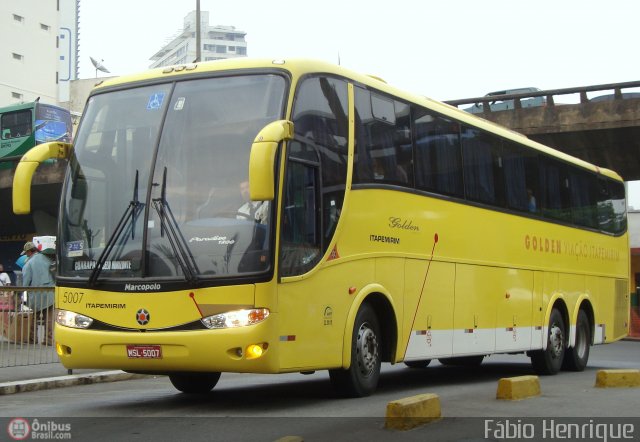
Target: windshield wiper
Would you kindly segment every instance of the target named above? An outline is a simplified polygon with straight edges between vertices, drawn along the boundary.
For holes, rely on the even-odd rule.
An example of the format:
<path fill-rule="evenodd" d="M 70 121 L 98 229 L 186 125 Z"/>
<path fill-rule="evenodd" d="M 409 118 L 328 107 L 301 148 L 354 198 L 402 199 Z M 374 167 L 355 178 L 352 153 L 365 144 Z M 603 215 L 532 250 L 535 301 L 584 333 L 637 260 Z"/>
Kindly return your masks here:
<path fill-rule="evenodd" d="M 129 228 L 131 229 L 131 238 L 134 239 L 136 222 L 144 206 L 145 205 L 138 200 L 138 186 L 139 172 L 136 170 L 132 200 L 130 202 L 105 246 L 95 265 L 89 278 L 89 286 L 94 286 L 97 279 L 102 270 L 107 259 L 125 229 L 127 219 L 131 216 L 131 223 Z"/>
<path fill-rule="evenodd" d="M 167 168 L 164 167 L 161 192 L 160 198 L 151 200 L 161 222 L 161 237 L 164 237 L 166 231 L 169 242 L 177 261 L 181 268 L 186 279 L 193 282 L 197 280 L 197 276 L 200 272 L 194 257 L 183 235 L 167 201 L 166 194 Z"/>

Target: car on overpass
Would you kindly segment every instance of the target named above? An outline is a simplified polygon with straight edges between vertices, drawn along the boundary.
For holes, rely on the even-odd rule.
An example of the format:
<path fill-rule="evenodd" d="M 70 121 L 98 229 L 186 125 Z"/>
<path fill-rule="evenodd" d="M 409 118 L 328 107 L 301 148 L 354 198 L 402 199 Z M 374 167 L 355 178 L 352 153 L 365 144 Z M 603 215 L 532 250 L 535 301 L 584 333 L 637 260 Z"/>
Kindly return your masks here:
<path fill-rule="evenodd" d="M 535 87 L 526 87 L 522 88 L 510 89 L 491 92 L 485 95 L 486 97 L 520 94 L 524 94 L 541 91 L 540 89 Z M 497 111 L 514 109 L 515 105 L 514 100 L 498 100 L 489 102 L 491 112 L 492 111 Z M 545 97 L 541 96 L 537 97 L 525 98 L 520 100 L 522 108 L 543 106 L 547 103 Z M 484 107 L 482 102 L 478 102 L 464 110 L 470 113 L 484 113 Z"/>
<path fill-rule="evenodd" d="M 606 94 L 608 95 L 603 95 L 594 97 L 589 100 L 590 102 L 594 102 L 611 101 L 615 99 L 615 94 Z M 622 93 L 621 96 L 622 99 L 640 98 L 640 93 L 636 92 L 630 92 L 628 93 Z"/>

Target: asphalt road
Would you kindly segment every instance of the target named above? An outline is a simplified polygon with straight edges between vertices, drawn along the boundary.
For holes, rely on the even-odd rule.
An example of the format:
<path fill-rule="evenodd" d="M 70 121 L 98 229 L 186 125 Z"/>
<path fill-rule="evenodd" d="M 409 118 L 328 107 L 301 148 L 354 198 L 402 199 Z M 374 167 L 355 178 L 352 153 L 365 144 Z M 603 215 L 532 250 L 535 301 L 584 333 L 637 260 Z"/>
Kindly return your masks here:
<path fill-rule="evenodd" d="M 5 428 L 12 418 L 21 417 L 32 423 L 36 417 L 40 426 L 70 424 L 72 440 L 176 440 L 274 441 L 286 436 L 298 436 L 305 440 L 357 441 L 396 440 L 485 440 L 487 428 L 506 423 L 516 430 L 537 429 L 540 437 L 543 421 L 576 422 L 587 425 L 632 425 L 635 439 L 640 439 L 640 388 L 594 388 L 596 370 L 610 368 L 640 368 L 640 342 L 624 341 L 592 348 L 589 366 L 581 373 L 562 372 L 556 376 L 540 377 L 542 396 L 518 401 L 502 401 L 495 398 L 498 379 L 534 373 L 525 355 L 507 355 L 491 356 L 479 367 L 472 369 L 442 366 L 435 361 L 426 369 L 410 369 L 401 364 L 393 366 L 385 363 L 377 393 L 371 397 L 356 399 L 340 399 L 333 391 L 326 371 L 304 376 L 299 374 L 269 375 L 223 374 L 219 383 L 209 395 L 198 397 L 181 394 L 174 389 L 166 377 L 152 377 L 121 382 L 89 385 L 9 395 L 0 400 L 0 426 Z M 423 393 L 434 393 L 440 397 L 443 420 L 404 432 L 383 429 L 387 402 Z M 530 440 L 551 440 L 552 437 L 536 438 Z M 493 432 L 488 438 L 499 440 Z"/>

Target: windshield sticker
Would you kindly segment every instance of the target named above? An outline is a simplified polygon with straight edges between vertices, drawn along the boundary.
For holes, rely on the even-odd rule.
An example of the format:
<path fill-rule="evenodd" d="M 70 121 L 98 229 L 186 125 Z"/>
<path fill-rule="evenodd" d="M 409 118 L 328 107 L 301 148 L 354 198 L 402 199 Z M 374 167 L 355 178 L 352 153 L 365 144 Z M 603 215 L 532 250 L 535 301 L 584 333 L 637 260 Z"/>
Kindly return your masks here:
<path fill-rule="evenodd" d="M 179 97 L 176 102 L 174 106 L 174 110 L 179 111 L 183 109 L 184 108 L 185 98 L 186 97 Z"/>
<path fill-rule="evenodd" d="M 104 270 L 131 270 L 132 266 L 131 261 L 105 261 L 105 262 L 102 268 Z M 78 261 L 74 263 L 74 270 L 78 271 L 83 270 L 93 270 L 96 265 L 96 261 Z"/>
<path fill-rule="evenodd" d="M 217 241 L 218 244 L 223 245 L 230 245 L 235 244 L 236 241 L 233 238 L 229 239 L 225 236 L 220 236 L 216 235 L 212 237 L 194 237 L 190 238 L 189 243 L 196 242 L 213 242 Z"/>
<path fill-rule="evenodd" d="M 149 99 L 146 109 L 149 110 L 157 110 L 161 108 L 165 96 L 165 92 L 160 92 L 158 93 L 152 94 Z"/>
<path fill-rule="evenodd" d="M 74 257 L 79 257 L 83 256 L 84 243 L 83 239 L 78 241 L 74 241 L 68 242 L 66 243 L 67 257 L 71 258 Z"/>

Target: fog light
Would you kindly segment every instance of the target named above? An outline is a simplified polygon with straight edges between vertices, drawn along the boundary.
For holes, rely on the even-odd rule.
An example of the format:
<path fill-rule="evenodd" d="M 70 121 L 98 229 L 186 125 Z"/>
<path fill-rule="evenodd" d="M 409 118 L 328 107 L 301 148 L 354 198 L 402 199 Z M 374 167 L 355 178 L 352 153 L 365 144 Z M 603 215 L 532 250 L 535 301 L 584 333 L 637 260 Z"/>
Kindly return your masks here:
<path fill-rule="evenodd" d="M 249 359 L 255 359 L 261 357 L 263 353 L 263 349 L 261 345 L 252 344 L 247 347 L 246 352 L 246 358 Z"/>

